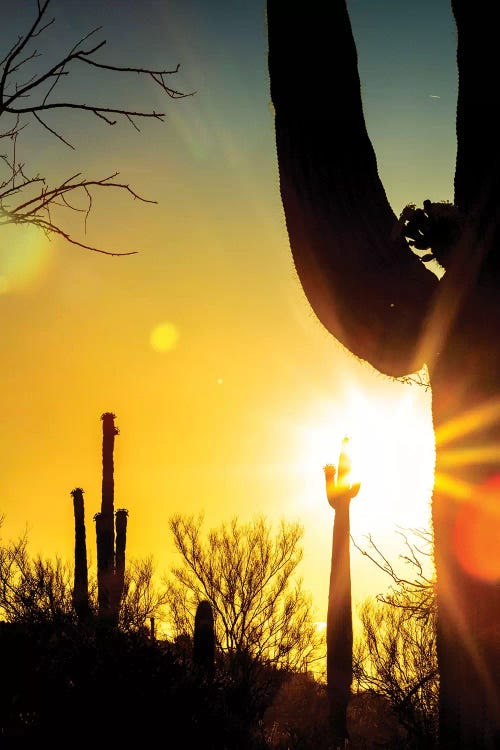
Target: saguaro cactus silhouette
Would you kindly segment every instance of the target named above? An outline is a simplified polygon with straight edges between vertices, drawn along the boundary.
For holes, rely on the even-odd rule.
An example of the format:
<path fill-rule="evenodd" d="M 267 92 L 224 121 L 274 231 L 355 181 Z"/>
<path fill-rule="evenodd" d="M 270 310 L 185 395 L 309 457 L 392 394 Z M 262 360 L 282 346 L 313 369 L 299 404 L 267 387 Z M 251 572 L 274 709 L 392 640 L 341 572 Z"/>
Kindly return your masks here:
<path fill-rule="evenodd" d="M 198 605 L 195 616 L 193 647 L 193 662 L 205 676 L 212 677 L 214 673 L 215 644 L 214 621 L 212 606 L 208 600 L 201 600 Z"/>
<path fill-rule="evenodd" d="M 73 498 L 75 529 L 75 546 L 73 602 L 74 609 L 80 622 L 85 622 L 89 620 L 91 613 L 89 598 L 88 581 L 88 573 L 86 543 L 86 536 L 84 510 L 83 489 L 78 487 L 72 490 L 71 494 Z"/>
<path fill-rule="evenodd" d="M 98 600 L 98 616 L 100 621 L 112 625 L 118 625 L 119 611 L 124 587 L 126 539 L 128 510 L 119 509 L 114 513 L 114 438 L 119 433 L 114 423 L 115 415 L 107 411 L 101 417 L 103 425 L 102 452 L 102 492 L 101 511 L 94 516 L 96 528 Z M 78 618 L 82 622 L 88 620 L 92 613 L 90 605 L 88 586 L 88 575 L 83 493 L 82 488 L 76 487 L 71 493 L 73 498 L 75 527 L 75 566 L 73 596 L 73 605 Z M 116 541 L 115 538 L 115 521 L 116 523 Z"/>
<path fill-rule="evenodd" d="M 436 471 L 432 510 L 437 589 L 437 648 L 440 677 L 439 733 L 441 749 L 492 750 L 500 746 L 500 559 L 497 540 L 500 523 L 500 345 L 500 143 L 495 95 L 500 70 L 495 3 L 451 0 L 456 26 L 459 88 L 456 119 L 457 151 L 452 212 L 444 212 L 427 200 L 421 213 L 395 216 L 378 174 L 377 161 L 364 121 L 356 48 L 345 0 L 311 0 L 306 4 L 267 0 L 268 57 L 281 193 L 292 255 L 304 292 L 322 324 L 349 350 L 385 374 L 396 377 L 417 372 L 426 364 L 432 389 L 432 411 L 436 440 Z M 443 267 L 441 276 L 433 274 L 411 247 L 428 248 Z"/>
<path fill-rule="evenodd" d="M 115 416 L 112 412 L 106 412 L 101 417 L 103 425 L 102 450 L 102 494 L 101 511 L 94 516 L 96 528 L 98 597 L 98 616 L 101 621 L 113 625 L 118 624 L 119 610 L 124 583 L 126 536 L 128 511 L 121 509 L 116 512 L 116 552 L 115 547 L 114 477 L 114 440 L 119 431 L 114 424 Z"/>
<path fill-rule="evenodd" d="M 338 464 L 338 472 L 332 464 L 324 466 L 327 500 L 335 512 L 333 530 L 331 564 L 327 618 L 327 688 L 331 731 L 333 736 L 334 748 L 344 748 L 349 738 L 347 727 L 347 711 L 352 680 L 352 652 L 353 644 L 350 557 L 350 500 L 359 493 L 360 483 L 351 484 L 350 473 L 350 458 L 348 452 L 348 438 L 344 438 Z"/>

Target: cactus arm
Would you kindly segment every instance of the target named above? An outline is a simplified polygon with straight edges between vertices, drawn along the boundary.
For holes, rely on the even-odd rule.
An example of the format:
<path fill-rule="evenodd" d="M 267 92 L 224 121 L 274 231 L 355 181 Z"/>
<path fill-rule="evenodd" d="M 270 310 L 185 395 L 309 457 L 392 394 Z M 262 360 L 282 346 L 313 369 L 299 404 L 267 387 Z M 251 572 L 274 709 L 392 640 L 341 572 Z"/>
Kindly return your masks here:
<path fill-rule="evenodd" d="M 82 622 L 87 620 L 91 613 L 89 600 L 87 555 L 86 546 L 86 534 L 84 512 L 84 508 L 83 489 L 78 487 L 70 491 L 73 499 L 75 530 L 75 551 L 74 574 L 74 585 L 72 598 L 73 606 L 79 621 Z"/>
<path fill-rule="evenodd" d="M 355 46 L 345 2 L 341 0 L 311 0 L 306 7 L 281 0 L 267 0 L 268 60 L 272 101 L 275 113 L 275 130 L 281 195 L 293 259 L 303 289 L 315 313 L 326 328 L 355 355 L 369 362 L 382 372 L 395 376 L 416 371 L 424 364 L 419 349 L 420 337 L 438 280 L 412 252 L 398 231 L 398 221 L 389 204 L 378 174 L 375 154 L 365 127 Z"/>
<path fill-rule="evenodd" d="M 126 541 L 128 514 L 127 509 L 117 509 L 115 518 L 116 534 L 115 568 L 114 576 L 113 599 L 113 616 L 116 623 L 118 623 L 120 607 L 124 589 L 125 577 L 125 563 Z"/>

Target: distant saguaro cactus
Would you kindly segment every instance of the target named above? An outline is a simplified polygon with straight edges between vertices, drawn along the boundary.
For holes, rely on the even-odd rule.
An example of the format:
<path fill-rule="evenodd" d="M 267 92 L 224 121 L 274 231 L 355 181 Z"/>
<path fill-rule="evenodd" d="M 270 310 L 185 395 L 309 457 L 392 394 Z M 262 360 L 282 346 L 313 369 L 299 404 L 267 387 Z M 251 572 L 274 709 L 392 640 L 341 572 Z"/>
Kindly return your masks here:
<path fill-rule="evenodd" d="M 333 465 L 324 466 L 327 498 L 330 505 L 335 511 L 333 534 L 327 620 L 327 690 L 329 706 L 330 724 L 334 742 L 334 748 L 344 748 L 348 741 L 347 720 L 347 708 L 350 697 L 352 678 L 352 648 L 353 644 L 350 560 L 350 527 L 349 508 L 351 499 L 359 493 L 360 483 L 351 484 L 350 475 L 350 460 L 347 449 L 348 438 L 344 438 L 339 459 L 338 473 Z"/>
<path fill-rule="evenodd" d="M 87 554 L 86 549 L 86 535 L 84 513 L 83 489 L 79 487 L 75 487 L 71 492 L 73 500 L 75 527 L 75 550 L 74 573 L 74 584 L 72 600 L 74 609 L 80 622 L 86 622 L 90 618 L 91 610 L 89 601 L 88 580 Z"/>
<path fill-rule="evenodd" d="M 206 677 L 212 677 L 214 673 L 215 644 L 214 621 L 213 613 L 211 603 L 207 600 L 201 600 L 198 605 L 195 618 L 193 649 L 193 662 L 203 673 Z"/>
<path fill-rule="evenodd" d="M 119 609 L 124 588 L 126 539 L 128 512 L 126 509 L 121 508 L 117 510 L 115 515 L 116 535 L 115 566 L 114 575 L 113 598 L 113 607 L 116 611 L 116 619 L 119 614 Z"/>
<path fill-rule="evenodd" d="M 115 415 L 110 412 L 104 412 L 101 417 L 103 424 L 102 453 L 102 494 L 101 511 L 94 516 L 96 528 L 98 597 L 98 616 L 101 621 L 114 625 L 118 624 L 119 611 L 124 581 L 127 519 L 128 513 L 125 509 L 119 509 L 116 513 L 116 553 L 115 548 L 114 476 L 114 464 L 113 457 L 115 437 L 119 432 L 114 423 Z"/>

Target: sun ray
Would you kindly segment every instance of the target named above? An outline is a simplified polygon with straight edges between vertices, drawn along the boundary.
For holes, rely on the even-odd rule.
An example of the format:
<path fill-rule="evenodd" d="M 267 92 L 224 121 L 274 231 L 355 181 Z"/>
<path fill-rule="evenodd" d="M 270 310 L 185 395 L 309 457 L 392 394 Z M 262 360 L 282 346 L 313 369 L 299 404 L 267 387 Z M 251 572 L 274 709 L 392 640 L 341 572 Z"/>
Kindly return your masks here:
<path fill-rule="evenodd" d="M 500 461 L 500 444 L 494 444 L 490 445 L 485 445 L 468 448 L 460 448 L 440 451 L 440 469 L 447 468 L 459 467 L 476 464 L 498 464 Z"/>
<path fill-rule="evenodd" d="M 452 441 L 478 431 L 500 421 L 500 398 L 496 397 L 486 402 L 484 402 L 455 418 L 436 428 L 435 432 L 436 446 L 440 447 Z"/>

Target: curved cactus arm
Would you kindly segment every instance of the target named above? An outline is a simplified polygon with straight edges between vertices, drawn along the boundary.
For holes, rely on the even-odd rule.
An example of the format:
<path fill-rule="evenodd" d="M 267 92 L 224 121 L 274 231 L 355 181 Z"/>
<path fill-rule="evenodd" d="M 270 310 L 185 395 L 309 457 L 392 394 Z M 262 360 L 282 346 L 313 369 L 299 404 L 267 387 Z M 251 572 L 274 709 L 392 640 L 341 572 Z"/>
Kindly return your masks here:
<path fill-rule="evenodd" d="M 275 112 L 275 127 L 281 194 L 294 263 L 304 291 L 315 313 L 326 328 L 355 355 L 369 362 L 380 371 L 395 376 L 417 371 L 425 362 L 420 348 L 421 334 L 438 281 L 416 256 L 401 235 L 401 227 L 390 206 L 378 174 L 375 154 L 366 130 L 362 106 L 356 49 L 344 0 L 310 0 L 306 7 L 283 0 L 267 0 L 268 60 L 272 101 Z"/>

